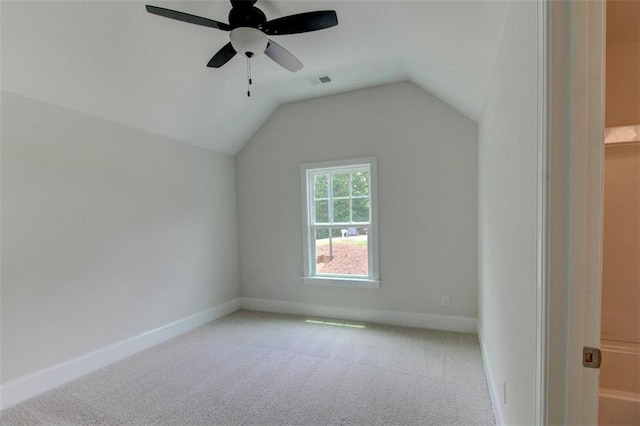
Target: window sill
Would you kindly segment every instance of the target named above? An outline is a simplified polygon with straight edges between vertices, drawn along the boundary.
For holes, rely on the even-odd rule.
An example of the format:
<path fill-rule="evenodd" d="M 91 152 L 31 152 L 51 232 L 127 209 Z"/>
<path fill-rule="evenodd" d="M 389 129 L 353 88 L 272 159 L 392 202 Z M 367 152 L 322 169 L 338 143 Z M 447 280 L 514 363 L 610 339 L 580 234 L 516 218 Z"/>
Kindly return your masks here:
<path fill-rule="evenodd" d="M 327 286 L 355 288 L 380 288 L 380 280 L 373 280 L 365 278 L 356 278 L 334 277 L 300 277 L 306 285 L 314 285 Z"/>

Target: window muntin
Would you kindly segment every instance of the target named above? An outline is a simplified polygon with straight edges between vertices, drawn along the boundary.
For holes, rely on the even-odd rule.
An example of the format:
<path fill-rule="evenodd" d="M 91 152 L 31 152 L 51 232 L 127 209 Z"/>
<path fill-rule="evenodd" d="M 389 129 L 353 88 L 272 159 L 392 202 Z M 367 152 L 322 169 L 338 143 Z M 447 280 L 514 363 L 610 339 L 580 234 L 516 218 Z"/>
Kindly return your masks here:
<path fill-rule="evenodd" d="M 370 223 L 370 201 L 369 188 L 370 172 L 369 167 L 359 167 L 349 171 L 332 172 L 323 170 L 317 171 L 310 171 L 309 175 L 313 180 L 313 211 L 312 215 L 313 221 L 312 225 L 357 225 Z"/>
<path fill-rule="evenodd" d="M 302 176 L 306 181 L 304 197 L 305 201 L 305 277 L 310 278 L 338 279 L 375 282 L 377 287 L 377 251 L 375 244 L 375 187 L 375 159 L 364 159 L 345 162 L 302 166 Z"/>

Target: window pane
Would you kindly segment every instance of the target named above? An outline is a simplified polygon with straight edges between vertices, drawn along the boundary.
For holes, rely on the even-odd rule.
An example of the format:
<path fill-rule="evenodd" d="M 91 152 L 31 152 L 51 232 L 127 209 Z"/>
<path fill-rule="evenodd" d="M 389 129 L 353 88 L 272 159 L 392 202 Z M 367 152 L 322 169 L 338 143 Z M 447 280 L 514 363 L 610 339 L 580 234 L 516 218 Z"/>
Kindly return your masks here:
<path fill-rule="evenodd" d="M 328 198 L 328 180 L 327 175 L 314 175 L 314 198 L 318 199 L 321 198 Z"/>
<path fill-rule="evenodd" d="M 329 213 L 328 209 L 329 205 L 327 200 L 320 201 L 315 201 L 315 217 L 316 223 L 329 223 Z"/>
<path fill-rule="evenodd" d="M 370 210 L 369 205 L 369 198 L 357 198 L 352 200 L 352 209 L 353 207 L 352 217 L 354 222 L 367 222 L 370 220 L 369 215 Z"/>
<path fill-rule="evenodd" d="M 327 239 L 329 236 L 329 229 L 325 228 L 319 228 L 321 229 L 316 229 L 316 240 L 318 240 Z"/>
<path fill-rule="evenodd" d="M 350 199 L 343 199 L 341 200 L 333 200 L 333 222 L 350 222 Z"/>
<path fill-rule="evenodd" d="M 366 172 L 356 172 L 351 174 L 352 188 L 352 196 L 363 196 L 369 194 L 369 190 L 368 173 Z"/>
<path fill-rule="evenodd" d="M 345 197 L 349 196 L 349 174 L 343 173 L 333 174 L 333 197 Z"/>
<path fill-rule="evenodd" d="M 348 228 L 332 228 L 331 233 L 332 237 L 328 239 L 329 231 L 326 229 L 316 229 L 316 270 L 317 274 L 328 275 L 334 274 L 343 275 L 349 275 L 368 276 L 368 229 L 365 227 L 350 227 Z M 335 238 L 334 235 L 340 235 Z"/>

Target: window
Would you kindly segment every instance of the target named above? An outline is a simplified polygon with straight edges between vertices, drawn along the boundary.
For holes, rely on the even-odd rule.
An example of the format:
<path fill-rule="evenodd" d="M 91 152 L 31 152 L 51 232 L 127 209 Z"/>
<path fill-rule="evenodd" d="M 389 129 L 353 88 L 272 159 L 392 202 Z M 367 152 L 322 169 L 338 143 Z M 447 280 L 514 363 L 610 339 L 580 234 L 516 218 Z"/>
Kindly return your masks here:
<path fill-rule="evenodd" d="M 377 226 L 376 158 L 363 159 L 314 164 L 301 165 L 301 177 L 303 189 L 303 205 L 304 283 L 352 286 L 379 287 L 378 273 Z"/>

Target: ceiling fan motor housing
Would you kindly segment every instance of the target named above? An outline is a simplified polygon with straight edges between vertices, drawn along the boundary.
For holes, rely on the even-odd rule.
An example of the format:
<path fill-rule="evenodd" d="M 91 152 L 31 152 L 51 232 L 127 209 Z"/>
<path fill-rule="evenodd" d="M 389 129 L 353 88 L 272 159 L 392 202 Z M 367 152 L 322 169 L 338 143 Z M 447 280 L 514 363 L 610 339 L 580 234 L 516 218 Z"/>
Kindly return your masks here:
<path fill-rule="evenodd" d="M 251 27 L 239 27 L 232 30 L 229 37 L 232 45 L 236 52 L 240 53 L 250 58 L 256 55 L 262 54 L 266 50 L 268 43 L 268 37 L 261 31 Z"/>
<path fill-rule="evenodd" d="M 228 17 L 230 25 L 234 28 L 247 26 L 252 27 L 257 27 L 266 22 L 266 15 L 259 9 L 252 6 L 250 2 L 243 1 L 239 2 L 232 2 L 233 7 L 230 11 Z"/>

